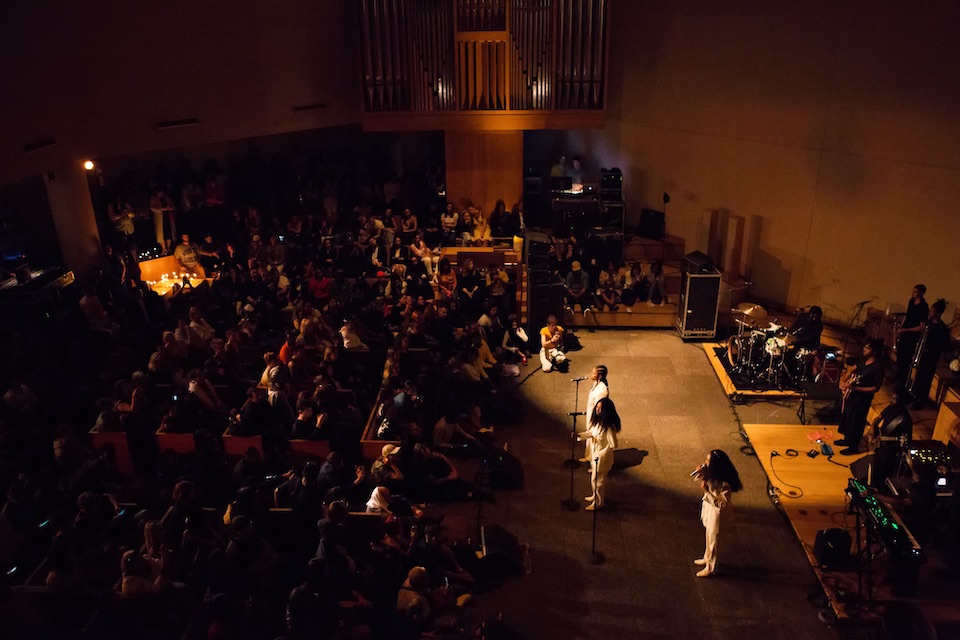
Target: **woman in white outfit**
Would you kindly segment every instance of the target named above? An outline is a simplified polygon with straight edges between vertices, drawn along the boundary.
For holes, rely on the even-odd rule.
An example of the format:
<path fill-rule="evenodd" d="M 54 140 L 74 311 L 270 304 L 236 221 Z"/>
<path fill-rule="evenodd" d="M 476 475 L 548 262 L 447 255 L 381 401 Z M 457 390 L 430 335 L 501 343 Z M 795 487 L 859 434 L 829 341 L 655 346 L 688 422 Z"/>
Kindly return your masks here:
<path fill-rule="evenodd" d="M 597 365 L 592 371 L 590 377 L 593 383 L 588 395 L 585 414 L 589 418 L 592 414 L 593 410 L 599 400 L 605 397 L 609 397 L 609 388 L 607 382 L 608 368 L 604 365 Z M 588 439 L 585 446 L 585 452 L 584 457 L 580 459 L 580 462 L 592 462 L 593 459 L 591 445 L 592 441 Z"/>
<path fill-rule="evenodd" d="M 581 439 L 589 439 L 591 446 L 593 459 L 591 463 L 591 483 L 593 492 L 591 496 L 587 496 L 586 500 L 591 503 L 586 508 L 589 512 L 603 507 L 605 479 L 614 462 L 614 453 L 618 446 L 617 434 L 621 428 L 621 422 L 613 402 L 605 396 L 597 402 L 589 416 L 588 430 L 579 434 Z"/>
<path fill-rule="evenodd" d="M 704 493 L 701 506 L 701 521 L 705 529 L 705 550 L 702 557 L 695 560 L 694 564 L 704 567 L 695 575 L 699 577 L 708 577 L 716 571 L 717 557 L 717 547 L 720 524 L 722 520 L 729 520 L 731 515 L 731 494 L 743 489 L 738 473 L 727 455 L 722 450 L 712 450 L 707 456 L 706 461 L 697 468 L 694 475 L 701 483 Z"/>

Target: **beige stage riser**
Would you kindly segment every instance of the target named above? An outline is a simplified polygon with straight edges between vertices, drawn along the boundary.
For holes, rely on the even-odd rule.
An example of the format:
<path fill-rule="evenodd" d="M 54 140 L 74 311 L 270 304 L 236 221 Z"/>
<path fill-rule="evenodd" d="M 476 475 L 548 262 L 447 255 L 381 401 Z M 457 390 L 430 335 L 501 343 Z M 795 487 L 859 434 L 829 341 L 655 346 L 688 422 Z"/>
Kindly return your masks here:
<path fill-rule="evenodd" d="M 878 621 L 883 612 L 882 604 L 900 599 L 892 595 L 890 582 L 883 579 L 887 561 L 885 553 L 878 554 L 874 562 L 873 596 L 876 606 L 866 613 L 858 610 L 850 612 L 835 597 L 838 585 L 853 595 L 857 592 L 857 575 L 856 571 L 824 571 L 817 564 L 813 551 L 818 531 L 833 528 L 846 529 L 856 545 L 855 516 L 846 514 L 846 496 L 844 492 L 852 475 L 846 466 L 866 455 L 835 457 L 832 463 L 824 454 L 811 458 L 805 452 L 819 447 L 809 439 L 812 433 L 830 433 L 829 439 L 837 437 L 836 426 L 772 424 L 744 424 L 743 428 L 770 484 L 780 489 L 779 505 L 801 544 L 841 624 Z M 960 624 L 960 609 L 956 605 L 960 592 L 960 587 L 937 580 L 933 575 L 933 568 L 929 562 L 921 566 L 919 590 L 909 601 L 917 603 L 932 622 L 951 625 Z M 788 491 L 797 491 L 786 484 L 799 486 L 803 495 L 797 496 L 786 495 Z M 783 455 L 790 448 L 800 453 L 797 457 L 788 458 Z M 773 458 L 771 451 L 781 454 Z"/>

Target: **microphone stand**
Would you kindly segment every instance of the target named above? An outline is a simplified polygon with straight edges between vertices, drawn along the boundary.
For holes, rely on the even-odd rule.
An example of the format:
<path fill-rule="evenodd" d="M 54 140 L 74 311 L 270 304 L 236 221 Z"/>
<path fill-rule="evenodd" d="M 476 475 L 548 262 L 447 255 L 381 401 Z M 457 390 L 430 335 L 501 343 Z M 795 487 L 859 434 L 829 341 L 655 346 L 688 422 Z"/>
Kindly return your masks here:
<path fill-rule="evenodd" d="M 843 356 L 845 360 L 847 356 L 847 347 L 853 332 L 863 327 L 857 327 L 857 323 L 865 305 L 869 303 L 871 300 L 866 300 L 857 304 L 854 315 L 852 317 L 844 333 L 842 343 Z"/>
<path fill-rule="evenodd" d="M 572 430 L 570 434 L 571 447 L 569 459 L 565 460 L 563 466 L 570 470 L 570 489 L 569 498 L 561 502 L 562 509 L 569 511 L 575 511 L 579 509 L 580 505 L 580 501 L 575 499 L 573 495 L 574 485 L 574 471 L 580 468 L 580 463 L 576 456 L 575 450 L 577 439 L 577 416 L 586 414 L 578 411 L 579 389 L 579 384 L 583 380 L 579 378 L 572 381 L 576 383 L 575 404 L 575 411 L 568 414 L 572 417 Z"/>
<path fill-rule="evenodd" d="M 590 555 L 587 560 L 589 564 L 594 565 L 600 564 L 604 562 L 605 556 L 596 549 L 597 518 L 597 514 L 600 509 L 597 505 L 598 493 L 594 483 L 592 481 L 593 489 L 593 503 L 594 507 L 592 523 L 592 545 Z M 593 461 L 594 466 L 593 473 L 595 477 L 599 470 L 599 457 L 595 457 Z"/>
<path fill-rule="evenodd" d="M 483 489 L 485 484 L 484 480 L 489 481 L 488 470 L 488 463 L 485 455 L 479 466 L 475 475 L 475 488 L 477 512 L 476 515 L 476 544 L 472 546 L 472 550 L 476 550 L 480 548 L 482 544 L 483 528 Z"/>

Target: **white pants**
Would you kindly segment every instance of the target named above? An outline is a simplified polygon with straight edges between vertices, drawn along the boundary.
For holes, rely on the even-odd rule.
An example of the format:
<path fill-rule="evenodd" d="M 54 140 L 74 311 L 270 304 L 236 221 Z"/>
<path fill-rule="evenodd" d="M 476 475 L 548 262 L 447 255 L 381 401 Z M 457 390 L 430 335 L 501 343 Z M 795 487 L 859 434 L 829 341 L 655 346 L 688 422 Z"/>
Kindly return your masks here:
<path fill-rule="evenodd" d="M 703 557 L 705 561 L 705 568 L 711 573 L 715 572 L 717 561 L 717 548 L 719 527 L 714 525 L 705 527 L 705 549 Z"/>
<path fill-rule="evenodd" d="M 421 260 L 425 267 L 428 277 L 433 278 L 435 266 L 434 262 L 435 258 L 431 255 L 427 255 L 423 257 L 422 256 Z"/>
<path fill-rule="evenodd" d="M 556 348 L 552 348 L 548 350 L 542 348 L 540 351 L 540 358 L 543 372 L 550 372 L 554 366 L 554 362 L 563 362 L 567 359 L 564 354 Z"/>
<path fill-rule="evenodd" d="M 591 459 L 591 484 L 595 500 L 594 505 L 598 508 L 604 504 L 604 490 L 606 477 L 613 465 L 614 452 L 609 450 L 605 453 L 600 455 L 598 463 Z M 588 448 L 592 450 L 591 442 L 588 440 Z"/>

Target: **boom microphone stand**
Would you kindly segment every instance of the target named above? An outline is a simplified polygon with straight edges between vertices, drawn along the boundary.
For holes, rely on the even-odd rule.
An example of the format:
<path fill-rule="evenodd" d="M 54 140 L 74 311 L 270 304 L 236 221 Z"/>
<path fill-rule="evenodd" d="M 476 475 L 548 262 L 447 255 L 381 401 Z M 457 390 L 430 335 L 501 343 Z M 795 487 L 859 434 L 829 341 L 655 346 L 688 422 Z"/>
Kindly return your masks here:
<path fill-rule="evenodd" d="M 580 463 L 576 456 L 575 448 L 577 440 L 576 436 L 577 432 L 577 417 L 586 413 L 578 411 L 579 389 L 579 384 L 587 377 L 581 377 L 570 380 L 576 384 L 575 403 L 575 411 L 568 414 L 572 417 L 572 429 L 570 435 L 571 445 L 570 458 L 564 461 L 564 466 L 570 470 L 570 491 L 569 498 L 561 502 L 562 508 L 569 511 L 575 511 L 579 509 L 580 501 L 573 498 L 574 482 L 574 471 L 580 468 Z"/>
<path fill-rule="evenodd" d="M 868 304 L 872 299 L 868 299 L 860 302 L 855 305 L 855 312 L 850 321 L 842 337 L 842 342 L 843 358 L 847 358 L 847 348 L 853 333 L 862 328 L 862 325 L 858 325 L 859 318 L 866 304 Z"/>

